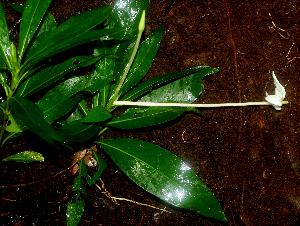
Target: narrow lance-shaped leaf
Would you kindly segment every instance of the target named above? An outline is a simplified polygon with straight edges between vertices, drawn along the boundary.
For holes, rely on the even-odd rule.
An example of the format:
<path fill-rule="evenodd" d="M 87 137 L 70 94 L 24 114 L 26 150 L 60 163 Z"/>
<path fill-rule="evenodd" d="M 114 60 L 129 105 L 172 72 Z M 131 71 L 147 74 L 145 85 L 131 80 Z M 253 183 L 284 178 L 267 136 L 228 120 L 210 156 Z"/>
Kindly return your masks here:
<path fill-rule="evenodd" d="M 133 100 L 139 97 L 148 92 L 154 87 L 173 80 L 178 79 L 180 78 L 202 70 L 206 68 L 211 68 L 207 66 L 199 66 L 187 70 L 170 73 L 151 78 L 143 83 L 132 90 L 121 99 L 123 101 L 128 101 Z"/>
<path fill-rule="evenodd" d="M 107 48 L 111 50 L 113 54 L 118 56 L 121 55 L 123 56 L 125 50 L 130 43 L 135 40 L 138 32 L 137 29 L 139 22 L 139 12 L 141 12 L 145 9 L 147 9 L 148 1 L 117 1 L 106 23 L 106 29 L 113 29 L 122 30 L 122 33 L 117 34 L 113 34 L 105 38 L 105 41 L 101 41 L 98 43 L 101 48 L 96 48 L 99 52 L 103 51 L 107 51 Z M 106 45 L 112 42 L 116 42 L 117 39 L 119 44 L 112 47 Z"/>
<path fill-rule="evenodd" d="M 148 108 L 140 108 L 142 109 L 136 108 L 132 108 L 128 109 L 125 113 L 113 119 L 107 123 L 106 122 L 106 126 L 123 129 L 129 129 L 142 128 L 151 126 L 167 122 L 175 119 L 182 115 L 188 109 L 184 108 L 167 108 L 155 107 L 152 107 Z"/>
<path fill-rule="evenodd" d="M 1 1 L 0 4 L 0 55 L 3 60 L 9 68 L 13 68 L 12 67 L 10 60 L 11 53 L 10 52 L 10 44 L 11 42 L 9 38 L 9 34 L 7 24 L 5 15 L 3 7 Z"/>
<path fill-rule="evenodd" d="M 121 139 L 113 139 L 103 140 L 96 142 L 109 154 L 112 159 L 127 176 L 137 184 L 147 191 L 167 202 L 175 206 L 195 211 L 207 217 L 218 219 L 227 222 L 227 219 L 219 203 L 207 186 L 199 179 L 192 169 L 177 157 L 170 152 L 156 145 L 144 141 L 126 138 Z"/>
<path fill-rule="evenodd" d="M 75 203 L 69 202 L 67 206 L 67 214 L 66 212 L 67 220 L 67 225 L 70 226 L 75 226 L 79 223 L 84 211 L 84 200 L 81 196 L 82 193 L 86 198 L 87 196 L 85 183 L 82 179 L 82 177 L 87 178 L 88 176 L 85 164 L 83 160 L 82 160 L 78 163 L 79 165 L 79 174 L 77 178 L 75 180 L 74 185 L 72 190 L 77 192 L 75 196 L 76 197 L 76 201 Z"/>
<path fill-rule="evenodd" d="M 38 46 L 47 36 L 53 30 L 57 27 L 57 25 L 54 17 L 50 11 L 48 11 L 42 20 L 35 35 L 34 39 L 31 45 L 29 45 L 27 51 L 30 51 Z M 23 13 L 25 7 L 26 6 L 17 4 L 11 3 L 8 4 L 12 7 L 12 8 L 18 12 Z"/>
<path fill-rule="evenodd" d="M 44 158 L 43 155 L 37 152 L 31 151 L 24 151 L 10 156 L 6 158 L 1 160 L 2 161 L 12 161 L 17 162 L 30 163 L 36 161 L 40 162 L 44 162 Z"/>
<path fill-rule="evenodd" d="M 78 201 L 77 199 L 75 203 L 69 202 L 67 206 L 67 210 L 66 215 L 67 219 L 67 226 L 77 226 L 79 223 L 84 212 L 84 206 L 85 204 L 83 199 L 79 199 Z"/>
<path fill-rule="evenodd" d="M 78 68 L 85 67 L 90 65 L 98 61 L 101 57 L 101 56 L 96 57 L 90 56 L 77 56 L 67 60 L 60 64 L 55 66 L 51 66 L 39 71 L 32 76 L 20 85 L 17 90 L 16 95 L 19 96 L 27 97 L 48 86 L 54 83 L 60 79 L 68 73 Z"/>
<path fill-rule="evenodd" d="M 184 103 L 193 103 L 199 96 L 203 92 L 204 88 L 202 83 L 202 79 L 206 76 L 216 72 L 220 69 L 214 69 L 207 67 L 202 70 L 179 79 L 158 88 L 149 93 L 140 99 L 139 101 L 144 102 L 154 102 L 163 103 L 167 102 Z M 123 114 L 107 123 L 108 126 L 125 129 L 129 129 L 140 128 L 160 124 L 175 119 L 187 111 L 193 111 L 194 108 L 163 107 L 162 107 L 145 107 L 141 108 L 131 108 Z"/>
<path fill-rule="evenodd" d="M 69 112 L 79 99 L 78 99 L 82 94 L 82 92 L 89 92 L 93 93 L 102 88 L 102 87 L 113 80 L 110 78 L 104 78 L 100 75 L 96 73 L 92 73 L 94 74 L 83 76 L 77 77 L 73 77 L 65 81 L 57 86 L 46 93 L 42 99 L 37 102 L 38 107 L 39 106 L 43 113 L 47 122 L 51 123 L 60 117 L 64 116 L 68 112 Z M 81 93 L 77 94 L 77 93 L 81 91 Z M 75 102 L 75 98 L 77 99 Z M 78 95 L 74 96 L 76 94 Z"/>
<path fill-rule="evenodd" d="M 25 6 L 26 5 L 22 5 L 13 3 L 9 3 L 10 6 L 16 11 L 20 13 L 23 13 Z"/>
<path fill-rule="evenodd" d="M 100 125 L 96 124 L 85 124 L 80 121 L 82 120 L 77 120 L 79 121 L 74 121 L 64 125 L 61 127 L 57 129 L 57 133 L 62 137 L 64 142 L 68 142 L 72 143 L 77 142 L 84 142 L 92 138 L 96 134 L 100 127 Z"/>
<path fill-rule="evenodd" d="M 97 30 L 89 31 L 89 30 L 95 27 L 104 21 L 109 15 L 111 11 L 111 6 L 104 6 L 106 7 L 101 7 L 88 11 L 86 11 L 68 20 L 60 25 L 55 29 L 42 41 L 38 47 L 28 52 L 26 59 L 26 65 L 25 69 L 33 65 L 37 62 L 48 57 L 53 55 L 57 53 L 68 49 L 75 46 L 82 44 L 113 33 L 112 30 L 106 30 L 104 29 L 96 31 Z"/>
<path fill-rule="evenodd" d="M 92 109 L 91 110 L 82 121 L 82 122 L 86 123 L 90 123 L 101 122 L 107 120 L 112 117 L 112 115 L 105 107 L 101 106 L 98 106 Z"/>
<path fill-rule="evenodd" d="M 45 140 L 53 144 L 53 139 L 57 140 L 61 140 L 61 138 L 56 134 L 54 130 L 44 119 L 44 117 L 40 109 L 32 102 L 26 99 L 18 97 L 14 97 L 9 103 L 11 107 L 11 113 L 13 116 L 15 120 L 22 129 L 24 127 L 29 129 Z"/>
<path fill-rule="evenodd" d="M 44 15 L 48 8 L 51 2 L 51 0 L 27 0 L 26 3 L 24 11 L 22 17 L 21 25 L 20 26 L 20 31 L 19 52 L 19 60 L 21 61 L 22 58 L 25 52 L 27 47 L 38 28 L 42 19 L 43 19 Z"/>

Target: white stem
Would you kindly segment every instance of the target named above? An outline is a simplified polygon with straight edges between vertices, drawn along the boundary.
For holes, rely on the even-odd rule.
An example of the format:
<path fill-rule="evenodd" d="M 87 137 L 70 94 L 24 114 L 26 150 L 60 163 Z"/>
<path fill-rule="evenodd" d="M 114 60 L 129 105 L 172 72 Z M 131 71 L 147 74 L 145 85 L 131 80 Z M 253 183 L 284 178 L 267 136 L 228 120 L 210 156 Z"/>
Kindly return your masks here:
<path fill-rule="evenodd" d="M 211 104 L 194 104 L 174 103 L 164 103 L 144 102 L 140 102 L 122 101 L 114 101 L 114 105 L 120 105 L 139 106 L 159 106 L 166 107 L 164 106 L 171 107 L 193 107 L 204 108 L 223 107 L 234 107 L 251 106 L 268 105 L 272 105 L 271 103 L 267 102 L 255 102 L 235 103 L 231 103 Z M 282 101 L 282 104 L 286 104 L 289 102 L 287 101 Z"/>

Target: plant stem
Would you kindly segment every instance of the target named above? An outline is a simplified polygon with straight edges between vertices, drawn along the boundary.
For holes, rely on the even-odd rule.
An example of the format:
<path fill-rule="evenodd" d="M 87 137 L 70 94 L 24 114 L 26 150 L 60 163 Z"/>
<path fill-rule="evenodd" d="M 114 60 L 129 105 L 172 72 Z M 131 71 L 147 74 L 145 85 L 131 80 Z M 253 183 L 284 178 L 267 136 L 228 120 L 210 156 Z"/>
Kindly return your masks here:
<path fill-rule="evenodd" d="M 138 34 L 134 48 L 132 54 L 128 63 L 125 68 L 124 72 L 122 76 L 114 93 L 113 97 L 108 105 L 107 109 L 110 109 L 112 106 L 115 100 L 117 100 L 120 96 L 119 92 L 122 87 L 128 73 L 130 69 L 136 54 L 140 43 L 141 36 L 145 27 L 145 10 L 143 10 L 143 11 L 140 22 L 138 28 Z"/>
<path fill-rule="evenodd" d="M 191 107 L 206 108 L 225 107 L 237 107 L 250 106 L 269 105 L 273 105 L 268 102 L 255 102 L 235 103 L 231 103 L 211 104 L 195 104 L 175 103 L 163 103 L 145 102 L 141 102 L 121 101 L 114 101 L 114 105 L 119 105 L 136 106 L 152 106 L 171 107 Z M 282 104 L 286 104 L 289 102 L 287 101 L 283 101 Z"/>
<path fill-rule="evenodd" d="M 98 136 L 99 136 L 107 130 L 110 128 L 106 127 L 102 129 L 98 134 Z"/>

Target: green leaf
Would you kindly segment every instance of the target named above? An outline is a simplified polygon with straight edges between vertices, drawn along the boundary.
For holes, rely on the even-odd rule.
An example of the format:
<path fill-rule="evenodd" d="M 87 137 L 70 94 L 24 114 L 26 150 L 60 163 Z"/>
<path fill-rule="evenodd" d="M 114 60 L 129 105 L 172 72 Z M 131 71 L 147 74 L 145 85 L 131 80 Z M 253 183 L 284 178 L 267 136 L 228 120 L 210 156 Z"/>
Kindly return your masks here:
<path fill-rule="evenodd" d="M 84 212 L 84 200 L 82 199 L 78 200 L 77 199 L 75 203 L 73 203 L 69 202 L 67 206 L 67 210 L 66 214 L 67 218 L 67 226 L 77 226 L 79 223 L 82 216 Z"/>
<path fill-rule="evenodd" d="M 54 17 L 50 11 L 48 11 L 42 21 L 37 31 L 33 40 L 33 43 L 29 46 L 28 51 L 37 47 L 43 39 L 47 37 L 47 35 L 57 27 L 57 25 Z M 8 4 L 12 7 L 12 8 L 18 12 L 23 13 L 25 7 L 26 6 L 17 4 L 11 3 Z"/>
<path fill-rule="evenodd" d="M 107 58 L 105 58 L 101 60 L 95 65 L 96 67 L 95 72 L 93 72 L 103 76 L 105 78 L 110 79 L 108 80 L 113 80 L 115 76 L 114 74 L 115 60 L 117 59 L 112 59 L 105 57 Z M 101 93 L 101 99 L 97 99 L 100 97 L 99 95 L 95 95 L 98 97 L 93 98 L 93 105 L 96 106 L 100 105 L 100 104 L 104 107 L 106 106 L 110 88 L 110 84 L 108 83 L 100 89 L 100 95 Z M 96 99 L 98 100 L 95 102 Z"/>
<path fill-rule="evenodd" d="M 98 163 L 98 170 L 94 175 L 92 178 L 87 181 L 90 186 L 94 184 L 95 184 L 96 181 L 100 179 L 99 178 L 102 174 L 104 170 L 107 166 L 107 163 L 106 162 L 97 152 L 93 151 L 93 155 L 97 161 Z"/>
<path fill-rule="evenodd" d="M 112 117 L 112 114 L 105 108 L 101 106 L 100 106 L 93 108 L 82 121 L 82 122 L 87 123 L 92 123 L 101 122 L 107 120 Z"/>
<path fill-rule="evenodd" d="M 9 120 L 10 124 L 6 127 L 6 131 L 16 133 L 20 133 L 26 130 L 27 128 L 25 127 L 21 128 L 15 120 L 12 114 L 9 115 Z"/>
<path fill-rule="evenodd" d="M 80 98 L 81 98 L 82 94 L 74 95 L 79 92 L 89 92 L 93 93 L 102 88 L 103 86 L 112 81 L 110 78 L 106 78 L 96 73 L 92 73 L 94 74 L 83 76 L 77 77 L 73 77 L 63 82 L 45 94 L 42 99 L 37 102 L 38 107 L 39 106 L 43 113 L 47 122 L 52 123 L 57 119 L 63 116 L 70 111 Z"/>
<path fill-rule="evenodd" d="M 74 182 L 73 191 L 76 191 L 76 202 L 74 203 L 68 203 L 67 210 L 67 225 L 69 226 L 78 225 L 79 222 L 83 214 L 84 210 L 84 200 L 81 196 L 82 193 L 86 198 L 88 196 L 87 195 L 85 183 L 82 179 L 83 176 L 86 180 L 88 177 L 88 175 L 85 163 L 83 159 L 78 163 L 79 165 L 79 172 L 78 170 L 79 175 L 76 178 Z"/>
<path fill-rule="evenodd" d="M 165 103 L 169 102 L 174 103 L 192 103 L 200 96 L 204 89 L 204 85 L 203 85 L 202 81 L 205 76 L 213 74 L 218 72 L 220 70 L 217 68 L 213 68 L 208 67 L 198 72 L 196 72 L 182 78 L 178 79 L 159 88 L 155 89 L 148 94 L 142 97 L 139 101 L 144 102 L 152 102 Z"/>
<path fill-rule="evenodd" d="M 82 142 L 86 141 L 90 139 L 96 134 L 100 127 L 98 124 L 84 124 L 80 121 L 73 121 L 75 122 L 68 123 L 57 129 L 57 133 L 62 137 L 64 142 L 68 142 L 72 143 L 77 142 Z"/>
<path fill-rule="evenodd" d="M 52 15 L 50 11 L 48 11 L 42 21 L 34 37 L 32 44 L 29 45 L 27 51 L 29 52 L 33 51 L 33 49 L 37 48 L 51 33 L 57 26 L 54 16 Z"/>
<path fill-rule="evenodd" d="M 77 177 L 84 177 L 86 179 L 88 178 L 88 174 L 87 169 L 85 164 L 84 159 L 80 159 L 82 160 L 78 163 L 79 165 L 79 172 L 78 170 L 79 176 Z M 73 189 L 73 191 L 79 191 L 85 195 L 85 197 L 87 197 L 87 193 L 86 191 L 85 184 L 83 187 L 83 185 L 78 179 L 79 184 L 76 184 L 76 181 L 75 181 Z"/>
<path fill-rule="evenodd" d="M 31 151 L 23 151 L 25 152 L 18 153 L 10 156 L 6 158 L 1 160 L 2 161 L 12 161 L 17 162 L 30 163 L 36 161 L 40 162 L 44 162 L 44 158 L 43 155 L 37 152 Z"/>
<path fill-rule="evenodd" d="M 58 90 L 54 88 L 47 93 L 48 95 L 43 97 L 43 98 L 35 104 L 39 107 L 43 114 L 46 122 L 51 124 L 52 123 L 56 120 L 64 116 L 68 113 L 69 113 L 72 108 L 77 104 L 79 100 L 83 98 L 83 94 L 73 95 L 75 96 L 70 97 L 71 95 L 67 97 L 64 94 L 66 93 L 62 92 L 62 96 L 61 100 L 57 95 L 58 93 L 53 93 Z M 51 102 L 54 100 L 56 102 Z"/>
<path fill-rule="evenodd" d="M 22 19 L 20 27 L 20 31 L 19 52 L 19 60 L 21 61 L 27 47 L 36 31 L 37 31 L 40 24 L 51 2 L 51 0 L 27 0 L 26 3 L 24 11 L 22 17 Z"/>
<path fill-rule="evenodd" d="M 103 62 L 99 62 L 100 67 L 97 69 L 99 73 L 106 74 L 109 76 L 116 77 L 121 68 L 124 68 L 128 62 L 116 61 L 116 58 L 123 59 L 126 48 L 134 41 L 135 41 L 138 33 L 138 25 L 140 20 L 141 14 L 144 9 L 147 9 L 148 3 L 147 1 L 121 1 L 116 3 L 111 14 L 106 23 L 106 29 L 115 29 L 122 32 L 116 34 L 112 34 L 108 36 L 103 40 L 98 40 L 95 50 L 95 54 L 108 53 L 116 57 L 114 58 L 108 58 L 104 65 Z M 102 106 L 106 106 L 109 98 L 109 92 L 111 88 L 110 84 L 108 84 L 100 90 L 101 96 L 100 102 Z M 112 89 L 110 93 L 114 93 Z M 132 55 L 128 53 L 126 54 Z"/>
<path fill-rule="evenodd" d="M 170 73 L 151 78 L 135 88 L 129 92 L 126 96 L 121 99 L 123 101 L 130 101 L 135 99 L 150 91 L 153 87 L 169 82 L 194 73 L 198 71 L 200 71 L 206 68 L 211 68 L 207 66 L 197 66 L 199 67 L 192 68 L 187 70 Z"/>
<path fill-rule="evenodd" d="M 170 152 L 158 146 L 147 142 L 126 138 L 114 139 L 103 140 L 96 142 L 109 154 L 112 159 L 125 174 L 132 180 L 144 189 L 163 200 L 175 206 L 195 211 L 204 216 L 221 220 L 227 222 L 227 219 L 218 201 L 207 187 L 197 176 L 192 169 L 177 157 Z"/>
<path fill-rule="evenodd" d="M 48 86 L 52 84 L 60 79 L 68 73 L 77 69 L 78 68 L 85 67 L 90 65 L 98 61 L 101 57 L 87 56 L 77 56 L 67 60 L 60 64 L 55 66 L 51 66 L 37 72 L 24 82 L 18 87 L 16 95 L 18 96 L 27 97 Z"/>
<path fill-rule="evenodd" d="M 118 31 L 114 30 L 104 30 L 106 29 L 89 31 L 91 29 L 102 23 L 109 15 L 111 11 L 111 6 L 105 6 L 86 11 L 76 16 L 71 18 L 65 22 L 60 25 L 55 29 L 42 41 L 38 47 L 28 52 L 26 60 L 27 65 L 25 69 L 33 65 L 37 62 L 42 60 L 59 52 L 61 52 L 70 48 L 90 41 L 95 40 L 115 32 L 118 33 Z M 28 61 L 32 61 L 31 63 Z"/>
<path fill-rule="evenodd" d="M 7 84 L 7 77 L 5 72 L 1 73 L 0 71 L 0 83 L 3 87 L 3 89 L 5 90 L 6 96 L 9 92 L 9 88 Z"/>
<path fill-rule="evenodd" d="M 199 96 L 203 92 L 204 88 L 202 83 L 202 79 L 206 76 L 217 72 L 220 69 L 211 69 L 210 67 L 206 67 L 206 68 L 200 71 L 174 81 L 154 90 L 140 99 L 139 101 L 146 102 L 154 102 L 163 103 L 167 102 L 184 103 L 193 103 Z M 148 108 L 131 108 L 121 115 L 111 120 L 107 125 L 108 126 L 124 129 L 128 129 L 141 128 L 159 124 L 169 121 L 173 120 L 182 115 L 184 112 L 193 110 L 193 108 L 167 107 L 150 107 Z"/>
<path fill-rule="evenodd" d="M 8 3 L 9 5 L 10 6 L 16 11 L 20 13 L 23 13 L 25 6 L 20 4 L 10 3 Z"/>
<path fill-rule="evenodd" d="M 96 49 L 99 53 L 102 51 L 111 51 L 115 55 L 122 57 L 126 48 L 127 48 L 130 43 L 136 39 L 138 31 L 137 29 L 142 11 L 147 9 L 148 3 L 147 1 L 117 1 L 106 23 L 106 29 L 114 29 L 122 31 L 121 33 L 109 35 L 109 36 L 105 38 L 105 41 L 98 41 Z M 113 45 L 111 48 L 111 43 L 115 43 L 118 42 L 118 45 Z"/>
<path fill-rule="evenodd" d="M 0 55 L 3 60 L 9 68 L 13 68 L 12 67 L 10 60 L 11 53 L 10 50 L 10 46 L 11 42 L 9 38 L 9 34 L 7 24 L 5 15 L 3 7 L 1 1 L 0 4 Z"/>
<path fill-rule="evenodd" d="M 118 117 L 114 118 L 106 124 L 106 126 L 123 129 L 131 129 L 148 127 L 170 121 L 175 119 L 182 115 L 187 109 L 185 108 L 179 108 L 173 107 L 169 108 L 155 107 L 151 107 L 148 109 L 143 110 L 136 108 L 131 108 L 128 110 L 123 114 Z"/>
<path fill-rule="evenodd" d="M 154 32 L 144 41 L 140 44 L 137 54 L 129 72 L 120 91 L 121 96 L 134 86 L 145 76 L 152 64 L 154 58 L 159 48 L 161 42 L 164 25 L 162 25 Z M 128 62 L 131 55 L 126 54 L 124 57 L 124 62 Z M 123 75 L 123 71 L 119 73 Z M 132 52 L 127 50 L 127 52 Z M 133 46 L 130 47 L 133 48 Z"/>
<path fill-rule="evenodd" d="M 23 5 L 12 3 L 8 3 L 8 5 L 16 11 L 20 13 L 23 13 L 25 6 Z"/>
<path fill-rule="evenodd" d="M 85 115 L 77 108 L 76 108 L 66 120 L 66 123 L 64 122 L 59 122 L 62 123 L 64 126 L 64 124 L 69 123 L 79 120 L 82 120 L 83 119 Z M 84 99 L 83 101 L 85 101 Z"/>
<path fill-rule="evenodd" d="M 39 136 L 43 139 L 53 144 L 54 144 L 52 140 L 53 139 L 57 140 L 61 140 L 61 138 L 57 135 L 55 131 L 44 119 L 43 113 L 41 111 L 34 103 L 26 99 L 18 97 L 14 97 L 9 103 L 11 108 L 11 113 L 16 122 L 19 126 L 21 128 L 27 128 Z"/>

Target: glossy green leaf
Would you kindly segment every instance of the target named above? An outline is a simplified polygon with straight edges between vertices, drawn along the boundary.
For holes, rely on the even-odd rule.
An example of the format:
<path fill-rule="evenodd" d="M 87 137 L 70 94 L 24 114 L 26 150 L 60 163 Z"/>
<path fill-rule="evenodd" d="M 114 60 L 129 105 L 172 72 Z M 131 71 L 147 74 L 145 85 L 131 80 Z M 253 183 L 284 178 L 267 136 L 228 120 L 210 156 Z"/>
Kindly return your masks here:
<path fill-rule="evenodd" d="M 135 1 L 121 0 L 117 1 L 106 23 L 106 29 L 112 29 L 121 30 L 122 32 L 118 34 L 113 34 L 105 38 L 105 41 L 99 41 L 96 50 L 100 52 L 109 50 L 115 55 L 119 56 L 123 56 L 125 50 L 130 43 L 136 39 L 138 31 L 137 30 L 140 19 L 141 13 L 144 9 L 146 10 L 148 5 L 148 1 Z M 114 45 L 111 48 L 111 42 L 118 42 L 118 45 Z"/>
<path fill-rule="evenodd" d="M 42 20 L 35 35 L 33 39 L 33 43 L 30 44 L 27 51 L 32 51 L 32 49 L 36 48 L 47 36 L 47 35 L 57 27 L 57 25 L 54 17 L 50 11 L 48 11 Z M 12 8 L 18 12 L 23 13 L 25 7 L 26 6 L 17 4 L 11 3 L 8 4 L 12 7 Z"/>
<path fill-rule="evenodd" d="M 170 108 L 152 107 L 151 108 L 143 110 L 143 107 L 142 109 L 136 108 L 131 108 L 121 115 L 120 116 L 113 119 L 107 123 L 106 122 L 106 126 L 123 129 L 131 129 L 148 127 L 170 121 L 175 119 L 182 115 L 187 109 L 185 108 L 178 108 L 174 107 Z"/>
<path fill-rule="evenodd" d="M 154 32 L 144 41 L 140 44 L 137 54 L 130 70 L 128 74 L 120 91 L 121 96 L 134 86 L 145 76 L 148 71 L 159 48 L 161 42 L 163 30 L 164 30 L 164 25 L 162 25 Z M 130 55 L 125 54 L 124 58 L 127 64 L 131 55 Z M 123 75 L 123 71 L 119 73 Z"/>
<path fill-rule="evenodd" d="M 97 152 L 93 151 L 93 156 L 94 156 L 98 163 L 98 170 L 91 179 L 90 178 L 87 182 L 90 186 L 94 184 L 95 184 L 96 181 L 100 179 L 99 178 L 102 174 L 104 170 L 105 168 L 106 170 L 107 164 L 106 162 Z"/>
<path fill-rule="evenodd" d="M 127 176 L 137 184 L 147 191 L 167 202 L 177 207 L 183 208 L 195 211 L 204 216 L 221 220 L 227 222 L 227 219 L 221 208 L 220 204 L 208 188 L 197 176 L 194 171 L 176 156 L 170 152 L 156 145 L 135 139 L 124 138 L 122 139 L 114 139 L 102 140 L 97 142 L 110 156 L 112 159 Z"/>
<path fill-rule="evenodd" d="M 154 90 L 140 99 L 139 101 L 146 102 L 155 102 L 162 103 L 166 102 L 185 103 L 193 103 L 199 96 L 203 92 L 204 88 L 202 83 L 202 79 L 206 76 L 217 72 L 220 69 L 211 69 L 210 67 L 206 67 L 206 68 L 200 71 L 174 81 Z M 190 108 L 170 107 L 147 107 L 145 108 L 131 108 L 123 114 L 107 123 L 108 126 L 124 129 L 128 129 L 141 128 L 145 127 L 159 124 L 173 120 L 182 115 L 186 111 L 190 111 L 194 109 Z"/>
<path fill-rule="evenodd" d="M 25 6 L 23 5 L 13 3 L 9 3 L 9 7 L 10 6 L 16 11 L 20 13 L 23 13 Z"/>
<path fill-rule="evenodd" d="M 76 200 L 76 202 L 74 203 L 68 203 L 67 208 L 67 214 L 66 212 L 67 220 L 67 226 L 77 226 L 79 223 L 82 216 L 84 212 L 84 200 L 80 199 L 81 200 Z"/>
<path fill-rule="evenodd" d="M 2 58 L 1 56 L 0 58 L 0 70 L 4 70 L 8 69 L 7 65 L 6 64 Z"/>
<path fill-rule="evenodd" d="M 20 133 L 26 130 L 28 128 L 21 128 L 15 120 L 12 114 L 10 114 L 9 117 L 9 124 L 6 128 L 6 131 L 16 133 Z"/>
<path fill-rule="evenodd" d="M 139 101 L 144 102 L 152 102 L 165 103 L 169 102 L 174 103 L 192 103 L 200 96 L 204 89 L 204 85 L 203 85 L 202 81 L 204 77 L 218 72 L 220 70 L 217 68 L 212 68 L 208 67 L 200 71 L 193 73 L 189 75 L 162 86 L 159 88 L 155 89 L 148 94 L 142 97 Z"/>
<path fill-rule="evenodd" d="M 101 106 L 99 106 L 94 108 L 93 108 L 82 121 L 82 122 L 87 123 L 93 123 L 105 121 L 112 117 L 112 114 L 105 108 Z"/>
<path fill-rule="evenodd" d="M 63 95 L 66 94 L 62 92 L 62 98 L 60 99 L 54 91 L 57 91 L 57 89 L 51 89 L 47 94 L 47 96 L 45 96 L 39 101 L 35 104 L 39 107 L 43 114 L 46 122 L 51 123 L 52 123 L 58 119 L 59 119 L 69 113 L 73 107 L 77 104 L 79 100 L 83 98 L 84 94 L 78 94 L 71 97 L 69 96 Z"/>
<path fill-rule="evenodd" d="M 31 151 L 23 151 L 25 152 L 18 153 L 10 156 L 6 158 L 1 160 L 2 161 L 12 161 L 17 162 L 30 163 L 36 161 L 40 162 L 44 162 L 44 158 L 43 155 L 37 152 Z"/>
<path fill-rule="evenodd" d="M 64 125 L 64 124 L 72 122 L 79 120 L 82 120 L 85 116 L 77 107 L 70 115 L 66 120 L 66 123 L 63 122 L 62 124 Z"/>
<path fill-rule="evenodd" d="M 49 35 L 50 35 L 53 30 L 56 29 L 57 25 L 54 16 L 48 11 L 45 16 L 40 26 L 37 31 L 37 33 L 34 38 L 33 43 L 29 46 L 28 51 L 28 52 L 33 51 L 33 49 L 38 47 L 47 37 Z"/>
<path fill-rule="evenodd" d="M 6 19 L 2 4 L 0 1 L 0 55 L 3 60 L 10 69 L 12 66 L 10 60 L 11 53 L 10 52 L 10 44 L 11 42 L 9 38 L 9 34 Z"/>
<path fill-rule="evenodd" d="M 19 126 L 21 128 L 27 128 L 45 140 L 53 144 L 53 143 L 52 139 L 59 140 L 61 140 L 59 136 L 55 133 L 54 129 L 45 121 L 43 114 L 39 108 L 32 102 L 26 99 L 18 97 L 19 98 L 15 97 L 9 102 L 11 109 L 11 113 L 13 116 L 16 122 Z"/>
<path fill-rule="evenodd" d="M 78 56 L 71 58 L 60 64 L 55 66 L 51 66 L 39 71 L 32 76 L 20 85 L 17 90 L 16 95 L 18 96 L 27 97 L 48 86 L 52 84 L 60 79 L 68 73 L 75 70 L 75 69 L 88 66 L 98 61 L 101 57 L 85 56 Z"/>
<path fill-rule="evenodd" d="M 92 138 L 96 134 L 100 127 L 99 125 L 95 124 L 84 124 L 80 121 L 73 121 L 75 122 L 68 123 L 57 129 L 57 133 L 62 137 L 63 137 L 64 142 L 68 142 L 72 143 L 77 142 L 83 142 L 88 140 Z"/>
<path fill-rule="evenodd" d="M 20 27 L 20 32 L 19 51 L 19 58 L 21 62 L 21 60 L 32 38 L 38 29 L 39 26 L 51 2 L 51 0 L 27 0 L 26 3 L 24 11 L 22 17 L 22 19 Z"/>
<path fill-rule="evenodd" d="M 80 99 L 76 98 L 82 96 L 80 95 L 73 96 L 79 92 L 89 92 L 93 93 L 102 88 L 103 86 L 112 81 L 112 79 L 103 77 L 103 76 L 96 73 L 92 73 L 94 74 L 83 76 L 77 77 L 73 77 L 63 82 L 45 94 L 42 99 L 37 102 L 38 107 L 39 106 L 43 113 L 47 122 L 51 123 L 60 117 L 64 116 L 76 103 Z"/>
<path fill-rule="evenodd" d="M 78 170 L 79 176 L 77 177 L 84 177 L 86 179 L 89 177 L 88 174 L 85 163 L 84 159 L 81 159 L 79 163 L 78 162 L 79 166 L 79 172 Z M 85 187 L 86 186 L 83 186 L 81 182 L 78 181 L 80 180 L 77 180 L 78 184 L 77 184 L 75 180 L 74 186 L 72 190 L 74 191 L 78 191 L 84 195 L 86 197 L 87 197 L 87 193 Z M 77 193 L 78 195 L 78 192 Z"/>
<path fill-rule="evenodd" d="M 65 22 L 60 25 L 55 29 L 42 41 L 38 47 L 28 52 L 26 60 L 27 65 L 25 69 L 33 65 L 37 62 L 42 60 L 59 52 L 61 52 L 75 46 L 101 38 L 101 37 L 109 35 L 115 32 L 118 33 L 118 31 L 110 29 L 106 29 L 89 31 L 91 29 L 102 23 L 109 15 L 111 11 L 111 6 L 105 6 L 86 11 L 76 16 L 71 18 Z"/>
<path fill-rule="evenodd" d="M 5 72 L 1 73 L 0 71 L 0 83 L 3 87 L 3 89 L 5 90 L 6 96 L 9 92 L 9 88 L 7 84 L 7 77 Z"/>
<path fill-rule="evenodd" d="M 105 58 L 101 60 L 96 65 L 95 73 L 112 80 L 114 79 L 114 75 L 115 59 Z M 95 107 L 101 104 L 104 108 L 106 106 L 109 93 L 110 89 L 110 84 L 108 83 L 99 90 L 101 96 L 97 95 L 94 99 L 93 97 L 93 108 L 95 105 Z M 97 100 L 97 101 L 94 100 L 98 99 Z"/>
<path fill-rule="evenodd" d="M 112 34 L 105 38 L 105 40 L 99 40 L 96 45 L 95 52 L 97 54 L 110 53 L 119 59 L 123 59 L 125 51 L 129 44 L 133 42 L 136 38 L 138 33 L 138 25 L 140 20 L 141 14 L 144 9 L 147 9 L 148 3 L 147 1 L 126 1 L 122 0 L 117 2 L 114 7 L 112 12 L 106 23 L 106 29 L 115 29 L 123 31 L 117 34 Z M 110 58 L 105 65 L 102 64 L 101 68 L 97 68 L 99 73 L 108 73 L 112 72 L 111 76 L 116 77 L 121 68 L 123 68 L 126 66 L 127 62 L 116 61 L 116 59 Z M 113 89 L 111 90 L 110 84 L 108 84 L 100 90 L 101 94 L 101 99 L 97 100 L 102 102 L 101 103 L 102 106 L 106 106 L 109 96 L 109 92 L 113 93 Z M 113 70 L 109 68 L 115 68 Z"/>
<path fill-rule="evenodd" d="M 79 170 L 78 172 L 79 174 L 75 180 L 74 185 L 72 190 L 77 192 L 76 193 L 76 202 L 74 203 L 68 203 L 67 210 L 67 225 L 70 226 L 75 226 L 79 223 L 84 211 L 84 200 L 81 196 L 82 193 L 86 198 L 88 196 L 87 195 L 85 183 L 82 179 L 82 177 L 87 178 L 88 178 L 88 175 L 86 167 L 83 159 L 78 163 L 79 165 Z"/>
<path fill-rule="evenodd" d="M 199 67 L 192 68 L 187 70 L 170 73 L 151 78 L 135 88 L 131 91 L 124 97 L 120 100 L 125 101 L 130 101 L 135 99 L 141 96 L 150 91 L 154 87 L 180 78 L 194 73 L 198 71 L 200 71 L 206 68 L 211 68 L 207 66 L 197 66 Z"/>

